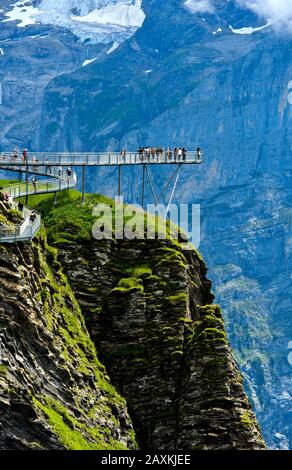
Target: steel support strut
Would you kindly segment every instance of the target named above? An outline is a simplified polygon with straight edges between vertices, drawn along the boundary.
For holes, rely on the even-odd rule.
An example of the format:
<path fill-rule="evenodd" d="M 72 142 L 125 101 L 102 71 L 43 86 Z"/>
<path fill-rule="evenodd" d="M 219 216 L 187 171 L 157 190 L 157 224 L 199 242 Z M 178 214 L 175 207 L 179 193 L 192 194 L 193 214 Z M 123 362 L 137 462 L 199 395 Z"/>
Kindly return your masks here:
<path fill-rule="evenodd" d="M 87 166 L 83 165 L 82 170 L 82 204 L 85 204 L 85 192 L 86 176 L 86 167 Z"/>
<path fill-rule="evenodd" d="M 141 204 L 143 209 L 144 209 L 145 197 L 145 180 L 146 166 L 147 165 L 143 164 L 143 168 L 142 181 L 142 199 Z"/>
<path fill-rule="evenodd" d="M 26 205 L 28 205 L 29 194 L 27 193 L 29 193 L 28 189 L 29 179 L 29 170 L 28 172 L 29 168 L 27 163 L 26 165 Z"/>
<path fill-rule="evenodd" d="M 118 166 L 118 197 L 121 198 L 122 194 L 122 166 L 120 163 Z"/>
<path fill-rule="evenodd" d="M 174 195 L 174 193 L 178 182 L 180 171 L 182 166 L 181 162 L 176 169 L 170 177 L 162 190 L 158 197 L 156 194 L 153 182 L 148 168 L 147 164 L 143 165 L 145 166 L 145 170 L 143 172 L 143 180 L 142 187 L 143 195 L 145 190 L 143 186 L 143 182 L 145 185 L 144 178 L 144 172 L 146 169 L 146 172 L 150 187 L 155 205 L 157 206 L 159 202 L 164 195 L 174 179 L 175 179 L 174 186 L 171 193 L 170 200 L 168 204 L 168 211 Z"/>
<path fill-rule="evenodd" d="M 164 218 L 164 220 L 166 220 L 168 212 L 169 212 L 170 206 L 171 206 L 174 195 L 177 185 L 180 174 L 181 165 L 179 165 L 179 168 L 178 168 L 176 177 L 172 192 L 170 197 L 166 211 Z"/>

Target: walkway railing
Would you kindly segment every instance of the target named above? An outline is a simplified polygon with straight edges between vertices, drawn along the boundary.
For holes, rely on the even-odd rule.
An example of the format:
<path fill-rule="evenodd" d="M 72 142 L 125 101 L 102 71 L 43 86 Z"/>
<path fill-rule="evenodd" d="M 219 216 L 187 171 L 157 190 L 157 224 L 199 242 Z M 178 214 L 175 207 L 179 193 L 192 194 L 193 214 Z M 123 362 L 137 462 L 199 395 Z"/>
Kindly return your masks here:
<path fill-rule="evenodd" d="M 115 152 L 67 153 L 56 152 L 52 153 L 44 152 L 30 152 L 25 162 L 20 155 L 16 155 L 6 152 L 0 153 L 0 169 L 26 173 L 27 182 L 9 186 L 3 190 L 13 199 L 35 194 L 54 193 L 75 187 L 77 181 L 75 173 L 71 171 L 72 176 L 68 178 L 67 173 L 62 167 L 83 166 L 82 187 L 82 200 L 84 200 L 85 174 L 85 166 L 118 166 L 119 170 L 119 195 L 120 193 L 120 186 L 121 170 L 122 166 L 139 165 L 144 165 L 143 172 L 148 171 L 147 165 L 163 164 L 164 165 L 179 164 L 179 168 L 183 164 L 202 164 L 203 152 L 193 151 L 187 151 L 182 154 L 172 152 L 164 151 L 156 152 L 152 151 L 136 152 L 127 152 L 123 155 Z M 36 213 L 31 219 L 32 211 L 28 209 L 28 213 L 24 217 L 24 222 L 19 225 L 15 225 L 0 227 L 0 242 L 8 242 L 22 240 L 31 240 L 37 232 L 40 226 L 40 215 Z M 51 178 L 34 182 L 28 181 L 28 174 L 36 174 Z"/>
<path fill-rule="evenodd" d="M 37 233 L 40 228 L 41 224 L 41 217 L 39 213 L 35 213 L 35 219 L 30 221 L 30 215 L 25 218 L 23 223 L 19 225 L 14 225 L 2 227 L 0 229 L 0 243 L 13 243 L 17 241 L 23 241 L 32 240 Z"/>
<path fill-rule="evenodd" d="M 6 192 L 14 199 L 23 197 L 27 195 L 32 195 L 59 192 L 68 189 L 75 188 L 77 181 L 76 175 L 74 172 L 73 175 L 70 179 L 66 176 L 58 178 L 53 178 L 45 180 L 39 180 L 35 183 L 31 182 L 12 185 L 7 188 L 4 188 L 4 192 Z"/>
<path fill-rule="evenodd" d="M 161 153 L 150 154 L 134 152 L 127 152 L 125 156 L 120 155 L 120 153 L 110 152 L 86 153 L 64 153 L 58 152 L 52 153 L 34 152 L 30 152 L 27 162 L 23 162 L 20 157 L 15 159 L 10 153 L 0 153 L 0 164 L 4 163 L 10 166 L 13 165 L 19 166 L 28 164 L 35 167 L 48 165 L 75 166 L 81 166 L 85 165 L 90 166 L 138 165 L 149 164 L 175 164 L 179 163 L 188 164 L 202 164 L 203 152 L 199 155 L 196 151 L 188 151 L 184 156 L 180 155 L 174 155 L 173 150 L 170 155 L 165 151 Z"/>
<path fill-rule="evenodd" d="M 7 194 L 9 198 L 8 203 L 11 209 L 17 209 L 18 207 L 14 200 L 15 199 L 31 195 L 39 194 L 54 193 L 73 188 L 76 186 L 77 180 L 76 174 L 74 172 L 70 177 L 62 170 L 51 168 L 51 175 L 55 174 L 55 177 L 45 180 L 41 180 L 34 182 L 28 182 L 15 184 L 4 188 L 3 192 Z M 12 243 L 18 241 L 23 241 L 32 240 L 35 236 L 40 228 L 41 224 L 41 218 L 40 214 L 26 207 L 21 211 L 24 221 L 20 224 L 6 225 L 0 228 L 0 243 Z M 33 173 L 36 171 L 32 169 L 28 172 Z M 14 170 L 14 168 L 10 166 L 9 170 Z"/>

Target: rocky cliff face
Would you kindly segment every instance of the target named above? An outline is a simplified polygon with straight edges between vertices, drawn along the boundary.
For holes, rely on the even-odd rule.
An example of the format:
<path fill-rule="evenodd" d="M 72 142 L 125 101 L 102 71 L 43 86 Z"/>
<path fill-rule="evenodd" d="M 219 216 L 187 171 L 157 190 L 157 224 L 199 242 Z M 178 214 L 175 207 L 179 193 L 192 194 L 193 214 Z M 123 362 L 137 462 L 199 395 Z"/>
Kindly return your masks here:
<path fill-rule="evenodd" d="M 83 312 L 90 334 L 116 388 L 125 397 L 140 446 L 145 449 L 256 449 L 264 446 L 255 418 L 243 389 L 242 378 L 234 361 L 227 338 L 220 308 L 212 304 L 213 296 L 210 292 L 210 283 L 206 278 L 206 266 L 195 252 L 185 251 L 169 242 L 135 242 L 81 244 L 60 248 L 60 259 Z M 78 259 L 72 258 L 72 252 L 78 253 Z"/>
<path fill-rule="evenodd" d="M 45 239 L 41 237 L 38 243 L 8 247 L 0 246 L 0 334 L 1 354 L 0 377 L 0 449 L 130 449 L 134 447 L 134 434 L 125 403 L 110 384 L 104 368 L 98 360 L 78 306 L 56 259 L 56 253 L 46 245 Z"/>
<path fill-rule="evenodd" d="M 265 445 L 255 417 L 243 388 L 243 381 L 233 357 L 228 341 L 220 308 L 212 304 L 211 283 L 206 277 L 206 267 L 199 254 L 171 240 L 133 241 L 95 241 L 87 238 L 83 225 L 79 236 L 73 223 L 68 225 L 68 206 L 71 218 L 75 207 L 84 221 L 93 205 L 83 206 L 70 200 L 65 211 L 61 206 L 54 210 L 58 214 L 63 210 L 63 218 L 57 227 L 52 224 L 54 217 L 49 215 L 49 235 L 54 231 L 58 239 L 58 249 L 48 246 L 44 229 L 33 243 L 0 247 L 0 335 L 1 353 L 0 376 L 0 449 L 134 449 L 137 443 L 141 449 L 264 449 Z M 74 232 L 75 242 L 69 240 Z"/>

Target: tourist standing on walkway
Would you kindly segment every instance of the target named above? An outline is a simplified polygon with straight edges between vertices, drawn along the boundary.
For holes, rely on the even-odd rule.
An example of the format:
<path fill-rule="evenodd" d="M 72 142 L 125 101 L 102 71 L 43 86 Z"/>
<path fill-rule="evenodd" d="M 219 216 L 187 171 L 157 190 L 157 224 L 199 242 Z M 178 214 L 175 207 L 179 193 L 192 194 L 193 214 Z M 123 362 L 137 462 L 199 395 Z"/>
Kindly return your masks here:
<path fill-rule="evenodd" d="M 35 193 L 37 190 L 37 181 L 36 177 L 33 177 L 32 182 L 34 190 Z"/>
<path fill-rule="evenodd" d="M 122 148 L 121 152 L 120 153 L 121 156 L 125 163 L 126 156 L 126 152 L 125 148 Z"/>
<path fill-rule="evenodd" d="M 150 161 L 150 151 L 151 151 L 150 147 L 146 147 L 145 151 L 146 159 L 146 160 Z"/>
<path fill-rule="evenodd" d="M 33 224 L 35 221 L 37 217 L 35 212 L 33 211 L 30 216 L 30 222 Z"/>
<path fill-rule="evenodd" d="M 202 152 L 200 147 L 198 147 L 196 153 L 197 151 L 197 156 L 198 160 L 201 160 Z"/>
<path fill-rule="evenodd" d="M 19 150 L 16 146 L 13 152 L 12 157 L 13 160 L 17 160 L 18 158 Z"/>
<path fill-rule="evenodd" d="M 25 164 L 27 162 L 28 158 L 28 150 L 26 149 L 24 149 L 22 153 L 22 160 Z"/>

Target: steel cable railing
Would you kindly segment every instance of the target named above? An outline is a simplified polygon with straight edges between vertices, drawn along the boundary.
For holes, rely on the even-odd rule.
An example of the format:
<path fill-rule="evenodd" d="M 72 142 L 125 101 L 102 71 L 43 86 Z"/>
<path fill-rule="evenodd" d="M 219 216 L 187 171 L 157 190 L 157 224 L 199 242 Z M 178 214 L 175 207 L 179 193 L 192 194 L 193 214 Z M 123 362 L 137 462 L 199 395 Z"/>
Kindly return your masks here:
<path fill-rule="evenodd" d="M 187 151 L 183 154 L 175 154 L 173 150 L 169 152 L 165 150 L 161 152 L 126 152 L 124 156 L 120 153 L 112 152 L 67 153 L 47 152 L 31 152 L 28 157 L 28 161 L 22 161 L 21 157 L 15 158 L 10 153 L 0 153 L 0 165 L 6 163 L 10 166 L 15 163 L 18 166 L 27 164 L 34 167 L 50 165 L 75 166 L 80 166 L 84 165 L 93 166 L 124 165 L 159 164 L 171 164 L 175 163 L 196 164 L 202 164 L 204 153 L 203 151 Z"/>

